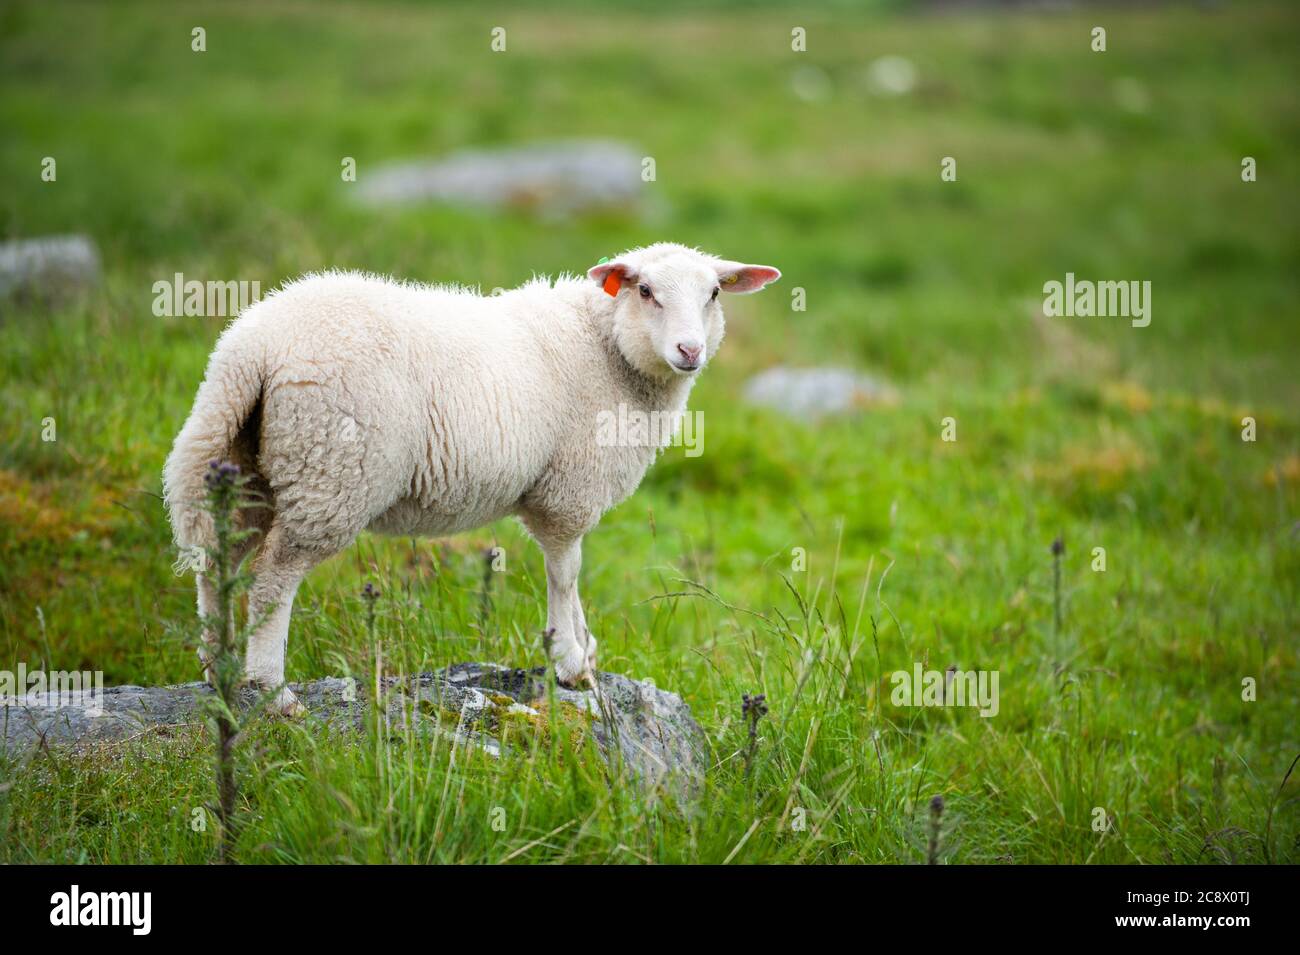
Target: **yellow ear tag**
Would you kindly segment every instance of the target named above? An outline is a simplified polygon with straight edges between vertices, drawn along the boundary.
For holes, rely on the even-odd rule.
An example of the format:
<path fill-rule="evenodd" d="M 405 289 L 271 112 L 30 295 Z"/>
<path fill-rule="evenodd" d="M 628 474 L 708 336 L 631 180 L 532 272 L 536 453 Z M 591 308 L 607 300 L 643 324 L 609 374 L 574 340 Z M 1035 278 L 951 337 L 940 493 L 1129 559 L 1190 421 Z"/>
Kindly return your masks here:
<path fill-rule="evenodd" d="M 612 297 L 616 297 L 621 287 L 621 277 L 617 272 L 611 271 L 607 276 L 603 286 L 604 291 Z"/>
<path fill-rule="evenodd" d="M 733 273 L 727 276 L 722 279 L 722 283 L 728 285 L 735 284 L 739 278 L 738 274 Z"/>

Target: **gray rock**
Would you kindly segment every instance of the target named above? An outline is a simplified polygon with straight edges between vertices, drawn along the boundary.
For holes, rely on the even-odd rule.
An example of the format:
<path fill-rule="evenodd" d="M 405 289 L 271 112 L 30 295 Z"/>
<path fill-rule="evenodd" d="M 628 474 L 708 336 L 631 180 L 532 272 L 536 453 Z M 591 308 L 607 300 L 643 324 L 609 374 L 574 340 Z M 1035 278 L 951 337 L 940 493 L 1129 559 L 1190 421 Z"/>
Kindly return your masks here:
<path fill-rule="evenodd" d="M 100 259 L 93 240 L 83 235 L 70 235 L 0 242 L 0 299 L 11 297 L 49 301 L 60 299 L 97 285 L 100 277 Z"/>
<path fill-rule="evenodd" d="M 442 733 L 460 744 L 477 746 L 494 756 L 514 741 L 550 732 L 549 706 L 554 703 L 556 717 L 578 733 L 589 732 L 607 761 L 654 786 L 675 779 L 690 788 L 701 779 L 707 767 L 708 742 L 681 697 L 618 674 L 599 673 L 597 690 L 572 690 L 557 686 L 549 699 L 546 669 L 513 669 L 486 663 L 461 663 L 438 672 L 383 679 L 380 690 L 385 724 L 390 735 L 411 730 Z M 149 735 L 165 737 L 202 724 L 201 699 L 213 691 L 202 682 L 160 687 L 117 686 L 104 689 L 97 697 L 76 696 L 57 701 L 46 695 L 32 695 L 0 706 L 0 746 L 14 752 L 38 746 L 117 741 Z M 368 688 L 349 679 L 327 678 L 292 686 L 322 731 L 360 729 L 366 721 Z M 244 688 L 240 699 L 245 707 L 256 705 L 258 692 Z"/>
<path fill-rule="evenodd" d="M 841 368 L 829 367 L 798 369 L 775 366 L 751 378 L 745 387 L 745 397 L 751 403 L 773 408 L 791 417 L 803 420 L 815 420 L 823 416 L 848 412 L 872 405 L 892 405 L 898 401 L 897 392 L 889 385 L 868 375 Z"/>
<path fill-rule="evenodd" d="M 641 157 L 628 146 L 613 141 L 581 140 L 493 150 L 466 150 L 439 160 L 392 164 L 358 172 L 357 193 L 361 201 L 370 205 L 404 205 L 426 201 L 439 201 L 461 205 L 526 208 L 549 214 L 566 214 L 594 207 L 632 204 L 642 193 Z"/>
<path fill-rule="evenodd" d="M 903 96 L 913 91 L 917 85 L 917 70 L 913 62 L 905 57 L 897 55 L 889 55 L 875 59 L 870 65 L 866 73 L 866 84 L 869 91 L 879 96 Z"/>

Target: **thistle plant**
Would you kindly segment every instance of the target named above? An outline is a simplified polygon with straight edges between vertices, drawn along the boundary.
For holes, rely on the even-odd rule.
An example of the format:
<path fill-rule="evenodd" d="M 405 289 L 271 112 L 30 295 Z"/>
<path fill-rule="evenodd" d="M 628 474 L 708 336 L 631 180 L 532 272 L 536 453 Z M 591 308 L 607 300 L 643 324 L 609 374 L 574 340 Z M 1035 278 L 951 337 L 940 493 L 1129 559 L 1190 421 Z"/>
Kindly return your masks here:
<path fill-rule="evenodd" d="M 383 665 L 382 648 L 376 637 L 377 603 L 381 595 L 381 590 L 371 582 L 367 582 L 363 588 L 360 595 L 366 605 L 366 623 L 368 638 L 368 645 L 374 655 L 374 674 L 367 712 L 372 727 L 377 732 L 377 740 L 383 724 L 382 691 Z"/>
<path fill-rule="evenodd" d="M 1051 544 L 1051 552 L 1053 556 L 1054 572 L 1054 640 L 1059 644 L 1062 625 L 1061 567 L 1061 561 L 1065 548 L 1062 535 L 1058 535 Z"/>
<path fill-rule="evenodd" d="M 360 595 L 367 605 L 366 617 L 367 629 L 370 645 L 374 646 L 375 640 L 376 618 L 376 604 L 382 592 L 372 582 L 367 582 Z"/>
<path fill-rule="evenodd" d="M 254 506 L 246 489 L 247 480 L 235 464 L 212 460 L 205 478 L 205 507 L 213 521 L 215 545 L 207 552 L 204 572 L 216 591 L 216 613 L 201 622 L 211 639 L 207 647 L 207 664 L 215 694 L 205 698 L 207 721 L 215 743 L 214 761 L 216 800 L 213 809 L 219 824 L 219 862 L 231 864 L 239 826 L 237 815 L 238 782 L 236 777 L 235 750 L 255 709 L 241 717 L 237 716 L 238 692 L 243 672 L 242 645 L 247 634 L 238 629 L 235 616 L 237 597 L 252 584 L 252 575 L 241 573 L 235 558 L 240 544 L 257 530 L 240 530 L 236 520 L 239 510 Z"/>
<path fill-rule="evenodd" d="M 749 779 L 752 772 L 753 761 L 757 748 L 757 727 L 759 720 L 769 712 L 764 694 L 752 696 L 748 694 L 742 694 L 742 717 L 748 721 L 748 743 L 745 753 L 745 778 Z"/>
<path fill-rule="evenodd" d="M 940 839 L 942 820 L 945 804 L 942 795 L 935 795 L 930 802 L 930 812 L 929 835 L 927 850 L 927 864 L 932 865 L 938 864 L 940 848 Z"/>
<path fill-rule="evenodd" d="M 494 573 L 494 564 L 497 553 L 496 547 L 489 547 L 482 553 L 483 567 L 480 596 L 480 628 L 485 634 L 492 609 L 492 588 Z"/>

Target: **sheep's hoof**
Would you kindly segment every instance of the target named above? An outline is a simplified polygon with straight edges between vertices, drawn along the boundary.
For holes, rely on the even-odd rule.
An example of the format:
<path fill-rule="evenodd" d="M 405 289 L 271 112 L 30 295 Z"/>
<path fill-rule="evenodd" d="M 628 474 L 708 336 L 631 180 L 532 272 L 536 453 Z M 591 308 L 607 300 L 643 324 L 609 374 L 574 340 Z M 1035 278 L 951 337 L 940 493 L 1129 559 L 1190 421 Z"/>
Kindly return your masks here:
<path fill-rule="evenodd" d="M 293 719 L 300 719 L 308 714 L 308 710 L 298 699 L 296 695 L 288 686 L 281 686 L 266 706 L 267 715 L 278 716 Z M 251 679 L 245 679 L 242 685 L 253 687 L 263 692 L 270 688 L 264 683 Z"/>
<path fill-rule="evenodd" d="M 586 656 L 580 648 L 575 647 L 573 652 L 557 657 L 554 662 L 557 683 L 568 689 L 580 689 L 584 687 L 595 687 L 594 667 L 588 664 Z"/>
<path fill-rule="evenodd" d="M 211 660 L 210 656 L 205 649 L 201 647 L 196 651 L 202 667 L 203 680 L 210 687 L 216 687 L 215 676 L 215 672 L 211 664 Z"/>
<path fill-rule="evenodd" d="M 597 682 L 593 671 L 589 669 L 583 671 L 572 678 L 567 680 L 560 678 L 557 674 L 557 682 L 563 687 L 567 689 L 579 691 L 593 689 L 597 689 Z"/>
<path fill-rule="evenodd" d="M 282 687 L 276 695 L 269 708 L 270 712 L 289 719 L 301 719 L 307 715 L 308 710 L 288 687 Z"/>

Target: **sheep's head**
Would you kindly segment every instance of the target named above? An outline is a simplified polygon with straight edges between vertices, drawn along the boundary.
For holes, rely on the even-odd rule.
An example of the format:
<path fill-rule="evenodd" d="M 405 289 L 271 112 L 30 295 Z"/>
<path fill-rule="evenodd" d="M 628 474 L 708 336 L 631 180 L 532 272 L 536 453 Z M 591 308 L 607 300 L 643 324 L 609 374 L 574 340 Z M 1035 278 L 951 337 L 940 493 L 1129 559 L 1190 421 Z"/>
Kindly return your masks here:
<path fill-rule="evenodd" d="M 660 380 L 696 374 L 718 349 L 726 329 L 719 293 L 752 293 L 781 277 L 776 268 L 723 260 L 677 244 L 662 243 L 628 252 L 590 269 L 587 275 L 614 298 L 613 330 L 616 343 L 629 363 L 641 373 Z"/>

